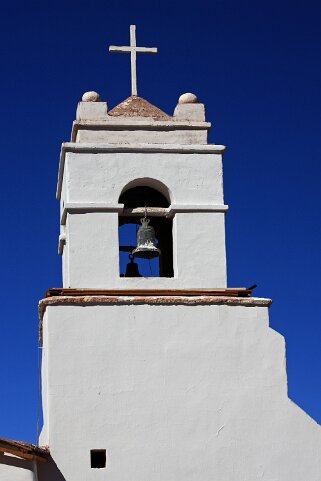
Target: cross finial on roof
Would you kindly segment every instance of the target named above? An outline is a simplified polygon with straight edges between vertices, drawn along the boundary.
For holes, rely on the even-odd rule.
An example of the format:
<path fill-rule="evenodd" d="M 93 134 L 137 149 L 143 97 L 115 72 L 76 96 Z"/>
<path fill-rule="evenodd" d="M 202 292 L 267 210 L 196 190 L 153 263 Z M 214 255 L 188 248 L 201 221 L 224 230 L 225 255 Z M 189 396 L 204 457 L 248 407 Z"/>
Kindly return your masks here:
<path fill-rule="evenodd" d="M 136 53 L 157 53 L 157 48 L 139 47 L 136 46 L 136 26 L 131 24 L 130 29 L 130 46 L 109 46 L 109 51 L 112 52 L 131 53 L 131 78 L 132 92 L 132 96 L 137 96 L 137 84 L 136 61 Z"/>

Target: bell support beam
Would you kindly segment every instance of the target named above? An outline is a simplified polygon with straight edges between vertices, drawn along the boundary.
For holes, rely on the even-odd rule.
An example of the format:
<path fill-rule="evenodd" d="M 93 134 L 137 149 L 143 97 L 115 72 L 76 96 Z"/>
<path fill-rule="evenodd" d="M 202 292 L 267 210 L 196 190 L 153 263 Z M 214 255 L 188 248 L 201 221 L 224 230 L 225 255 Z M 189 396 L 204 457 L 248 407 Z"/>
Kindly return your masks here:
<path fill-rule="evenodd" d="M 117 212 L 120 216 L 129 217 L 138 217 L 145 214 L 145 207 L 128 208 L 124 208 L 124 204 L 93 203 L 65 203 L 64 207 L 62 211 L 60 221 L 61 225 L 65 225 L 67 216 L 67 214 L 77 213 L 100 212 Z M 171 204 L 169 208 L 151 207 L 146 208 L 147 215 L 157 217 L 165 217 L 172 218 L 176 213 L 191 212 L 228 212 L 228 205 L 204 205 L 200 204 L 188 205 L 181 205 Z"/>
<path fill-rule="evenodd" d="M 126 208 L 119 214 L 122 216 L 138 216 L 145 215 L 145 211 L 148 216 L 167 217 L 169 212 L 169 208 L 149 207 L 139 207 L 135 208 Z"/>

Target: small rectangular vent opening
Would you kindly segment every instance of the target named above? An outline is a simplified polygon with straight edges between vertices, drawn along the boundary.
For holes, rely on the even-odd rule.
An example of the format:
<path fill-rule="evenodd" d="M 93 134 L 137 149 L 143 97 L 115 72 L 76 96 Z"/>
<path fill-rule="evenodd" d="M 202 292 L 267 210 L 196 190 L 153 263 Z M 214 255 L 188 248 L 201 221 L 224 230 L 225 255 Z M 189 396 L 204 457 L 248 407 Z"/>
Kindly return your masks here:
<path fill-rule="evenodd" d="M 90 451 L 91 459 L 91 468 L 95 468 L 98 469 L 102 468 L 106 468 L 106 450 L 104 449 L 94 449 Z"/>

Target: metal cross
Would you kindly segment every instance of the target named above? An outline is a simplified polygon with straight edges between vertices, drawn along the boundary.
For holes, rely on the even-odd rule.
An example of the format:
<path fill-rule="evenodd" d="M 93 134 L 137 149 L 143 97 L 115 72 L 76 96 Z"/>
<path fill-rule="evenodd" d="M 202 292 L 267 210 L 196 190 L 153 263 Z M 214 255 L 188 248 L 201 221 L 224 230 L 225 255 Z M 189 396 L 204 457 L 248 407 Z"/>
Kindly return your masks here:
<path fill-rule="evenodd" d="M 109 52 L 131 53 L 131 78 L 132 92 L 132 96 L 137 96 L 137 84 L 136 61 L 136 53 L 157 53 L 157 48 L 139 47 L 136 46 L 136 26 L 131 24 L 130 29 L 130 46 L 109 46 Z"/>

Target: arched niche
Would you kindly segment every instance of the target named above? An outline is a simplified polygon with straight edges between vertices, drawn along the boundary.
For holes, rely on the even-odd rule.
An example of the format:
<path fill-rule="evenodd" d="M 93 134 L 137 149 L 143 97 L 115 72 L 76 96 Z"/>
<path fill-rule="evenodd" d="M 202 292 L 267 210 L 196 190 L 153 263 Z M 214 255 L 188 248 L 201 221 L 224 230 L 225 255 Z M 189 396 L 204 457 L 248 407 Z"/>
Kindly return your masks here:
<path fill-rule="evenodd" d="M 166 186 L 160 182 L 153 179 L 138 179 L 126 185 L 122 191 L 119 198 L 119 203 L 124 204 L 124 208 L 123 212 L 119 214 L 119 252 L 120 276 L 125 277 L 127 263 L 130 262 L 129 255 L 136 246 L 136 233 L 140 225 L 140 220 L 144 215 L 145 207 L 151 224 L 154 228 L 157 241 L 157 245 L 161 251 L 160 257 L 151 260 L 141 259 L 134 259 L 138 266 L 139 272 L 142 277 L 173 277 L 173 249 L 172 220 L 167 217 L 168 208 L 170 205 L 170 193 Z"/>
<path fill-rule="evenodd" d="M 123 188 L 120 194 L 118 202 L 123 203 L 121 200 L 125 193 L 129 193 L 133 189 L 137 189 L 141 187 L 146 189 L 148 188 L 153 190 L 162 195 L 167 201 L 169 206 L 173 201 L 173 195 L 169 188 L 162 182 L 156 179 L 147 177 L 137 178 L 131 181 L 125 186 Z"/>

